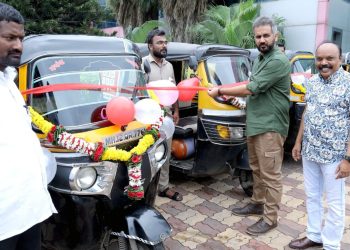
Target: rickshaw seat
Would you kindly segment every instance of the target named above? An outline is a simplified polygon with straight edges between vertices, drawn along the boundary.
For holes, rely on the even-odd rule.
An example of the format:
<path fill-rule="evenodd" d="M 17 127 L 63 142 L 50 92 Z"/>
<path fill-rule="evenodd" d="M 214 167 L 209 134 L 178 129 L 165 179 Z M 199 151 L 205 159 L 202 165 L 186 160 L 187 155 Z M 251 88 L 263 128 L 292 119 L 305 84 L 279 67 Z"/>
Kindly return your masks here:
<path fill-rule="evenodd" d="M 197 131 L 197 116 L 190 116 L 188 117 L 180 118 L 178 123 L 175 127 L 175 131 L 173 137 L 176 138 L 187 138 L 193 136 Z"/>

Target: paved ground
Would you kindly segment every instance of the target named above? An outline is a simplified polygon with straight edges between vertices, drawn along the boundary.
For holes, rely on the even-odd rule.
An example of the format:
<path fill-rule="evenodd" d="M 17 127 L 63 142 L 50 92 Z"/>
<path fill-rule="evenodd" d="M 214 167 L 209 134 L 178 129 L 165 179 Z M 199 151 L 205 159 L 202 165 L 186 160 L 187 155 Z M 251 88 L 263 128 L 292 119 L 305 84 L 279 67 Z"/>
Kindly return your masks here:
<path fill-rule="evenodd" d="M 184 195 L 184 199 L 180 202 L 172 201 L 166 198 L 158 197 L 156 201 L 156 207 L 170 223 L 173 229 L 172 237 L 165 241 L 166 248 L 171 250 L 192 249 L 235 249 L 246 250 L 251 249 L 258 250 L 281 249 L 289 249 L 288 244 L 291 240 L 301 236 L 305 236 L 306 220 L 306 216 L 304 198 L 305 200 L 301 163 L 295 163 L 287 158 L 284 163 L 283 168 L 283 195 L 279 215 L 279 224 L 276 229 L 262 236 L 250 236 L 245 233 L 246 228 L 255 222 L 259 218 L 255 217 L 244 218 L 231 215 L 231 209 L 236 206 L 239 206 L 249 201 L 240 187 L 237 179 L 232 180 L 232 177 L 227 174 L 216 176 L 212 178 L 196 179 L 178 179 L 172 180 L 172 183 L 176 185 L 176 189 Z M 347 196 L 346 227 L 342 243 L 342 249 L 350 249 L 350 180 L 348 177 L 347 184 Z"/>

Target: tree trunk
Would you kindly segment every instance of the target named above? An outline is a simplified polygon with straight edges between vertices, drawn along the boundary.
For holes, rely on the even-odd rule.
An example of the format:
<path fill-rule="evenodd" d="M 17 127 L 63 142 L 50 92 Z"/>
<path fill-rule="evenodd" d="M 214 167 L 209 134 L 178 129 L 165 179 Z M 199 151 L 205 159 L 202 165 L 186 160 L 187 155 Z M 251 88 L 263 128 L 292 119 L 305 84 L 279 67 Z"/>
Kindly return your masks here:
<path fill-rule="evenodd" d="M 194 24 L 198 22 L 199 19 L 206 9 L 207 4 L 207 0 L 191 0 L 193 1 L 185 0 L 161 0 L 161 5 L 164 12 L 165 18 L 169 26 L 172 39 L 172 41 L 183 42 L 190 42 L 190 36 L 189 27 Z"/>
<path fill-rule="evenodd" d="M 158 7 L 157 1 L 153 0 L 143 0 L 145 1 L 137 0 L 110 0 L 110 4 L 116 14 L 116 19 L 120 25 L 124 27 L 125 29 L 129 28 L 133 29 L 134 28 L 142 25 L 146 21 L 154 19 L 157 19 L 158 15 L 157 7 Z"/>

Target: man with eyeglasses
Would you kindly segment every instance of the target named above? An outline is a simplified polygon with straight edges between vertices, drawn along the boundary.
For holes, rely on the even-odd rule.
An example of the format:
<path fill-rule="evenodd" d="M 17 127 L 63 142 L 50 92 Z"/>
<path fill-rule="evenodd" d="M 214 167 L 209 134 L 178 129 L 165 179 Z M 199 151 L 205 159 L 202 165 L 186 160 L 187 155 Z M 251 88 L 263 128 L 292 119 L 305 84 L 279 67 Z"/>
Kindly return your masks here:
<path fill-rule="evenodd" d="M 168 43 L 165 34 L 163 30 L 156 29 L 149 32 L 146 41 L 148 45 L 149 52 L 148 56 L 144 58 L 144 61 L 148 61 L 150 66 L 151 71 L 148 74 L 148 82 L 160 80 L 170 80 L 175 83 L 175 79 L 174 72 L 172 64 L 165 59 L 167 55 L 167 45 Z M 181 194 L 169 188 L 169 170 L 171 151 L 171 146 L 172 138 L 168 138 L 167 141 L 168 150 L 167 161 L 161 170 L 160 178 L 159 183 L 159 191 L 158 195 L 162 197 L 167 197 L 170 199 L 177 201 L 181 201 L 183 198 Z M 172 117 L 175 124 L 177 124 L 179 120 L 179 106 L 177 101 L 173 106 L 173 113 L 170 107 L 165 107 L 167 115 Z"/>

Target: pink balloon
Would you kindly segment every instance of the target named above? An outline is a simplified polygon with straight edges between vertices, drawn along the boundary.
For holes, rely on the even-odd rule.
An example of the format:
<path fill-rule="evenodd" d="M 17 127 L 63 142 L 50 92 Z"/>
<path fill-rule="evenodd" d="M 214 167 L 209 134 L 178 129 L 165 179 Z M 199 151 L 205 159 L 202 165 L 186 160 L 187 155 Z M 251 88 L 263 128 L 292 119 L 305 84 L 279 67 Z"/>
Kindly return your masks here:
<path fill-rule="evenodd" d="M 180 82 L 177 86 L 179 90 L 179 95 L 178 100 L 181 101 L 190 101 L 193 99 L 197 92 L 197 90 L 186 90 L 186 87 L 198 87 L 199 85 L 199 79 L 195 77 L 193 78 L 186 79 Z M 180 90 L 183 86 L 184 90 Z"/>
<path fill-rule="evenodd" d="M 168 90 L 156 90 L 155 88 L 154 92 L 158 98 L 159 103 L 165 106 L 169 106 L 173 104 L 177 101 L 179 95 L 179 91 L 177 90 L 172 89 Z M 167 88 L 165 87 L 173 88 L 177 86 L 169 80 L 159 80 L 157 81 L 153 81 L 148 83 L 147 86 L 150 87 L 162 87 Z"/>
<path fill-rule="evenodd" d="M 106 108 L 106 113 L 108 120 L 114 124 L 119 125 L 125 125 L 134 120 L 135 111 L 135 107 L 133 102 L 129 99 L 125 97 L 121 96 L 117 97 L 115 97 L 108 102 Z"/>

